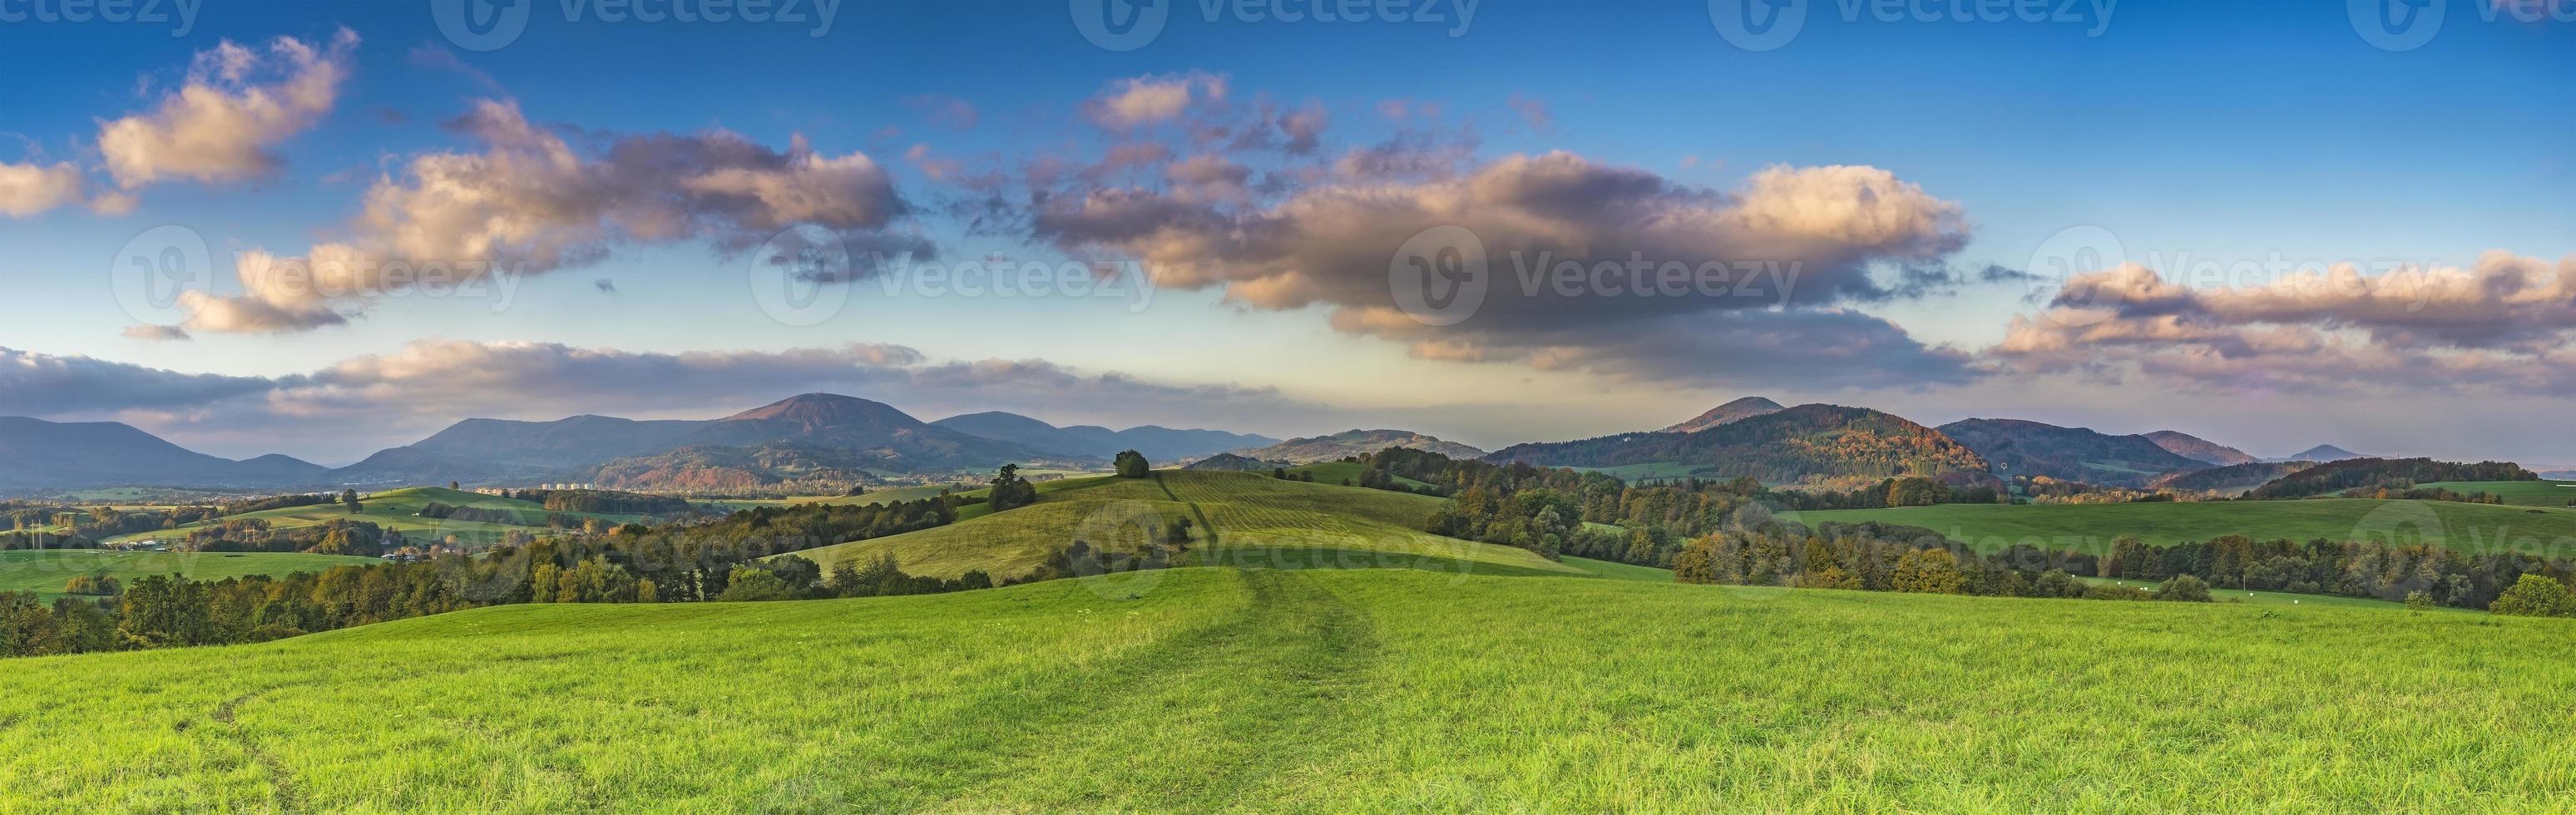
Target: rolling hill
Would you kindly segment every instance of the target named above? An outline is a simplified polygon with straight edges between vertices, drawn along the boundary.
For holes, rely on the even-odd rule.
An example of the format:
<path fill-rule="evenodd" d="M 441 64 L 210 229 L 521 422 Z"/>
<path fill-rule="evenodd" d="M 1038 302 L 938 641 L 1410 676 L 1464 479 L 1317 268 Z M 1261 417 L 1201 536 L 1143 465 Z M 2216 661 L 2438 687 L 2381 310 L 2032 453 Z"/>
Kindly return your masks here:
<path fill-rule="evenodd" d="M 1253 459 L 1301 464 L 1328 461 L 1378 452 L 1391 447 L 1404 447 L 1438 453 L 1453 458 L 1477 458 L 1486 455 L 1485 451 L 1469 446 L 1410 431 L 1396 430 L 1354 430 L 1325 436 L 1299 438 L 1263 447 L 1234 450 L 1234 454 Z"/>
<path fill-rule="evenodd" d="M 831 569 L 893 555 L 905 572 L 948 578 L 979 569 L 1001 580 L 1028 577 L 1054 552 L 1080 539 L 1093 547 L 1135 551 L 1173 519 L 1189 518 L 1200 527 L 1184 558 L 1191 563 L 1278 566 L 1391 565 L 1517 574 L 1581 572 L 1521 549 L 1450 539 L 1419 531 L 1443 502 L 1437 498 L 1339 485 L 1319 476 L 1318 482 L 1287 481 L 1253 473 L 1165 470 L 1143 480 L 1103 476 L 1040 483 L 1037 504 L 973 517 L 946 526 L 793 553 Z"/>
<path fill-rule="evenodd" d="M 2257 462 L 2255 457 L 2235 448 L 2225 446 L 2177 431 L 2165 430 L 2142 434 L 2145 438 L 2170 452 L 2213 466 L 2228 466 Z"/>
<path fill-rule="evenodd" d="M 1230 453 L 1220 453 L 1187 464 L 1181 469 L 1203 471 L 1249 472 L 1266 473 L 1283 466 L 1285 462 L 1269 462 Z"/>
<path fill-rule="evenodd" d="M 1377 811 L 2201 810 L 2548 811 L 2575 795 L 2562 727 L 2576 712 L 2563 678 L 2576 622 L 2331 607 L 2007 599 L 1424 572 L 1195 568 L 924 596 L 772 603 L 520 605 L 469 610 L 246 646 L 23 659 L 0 677 L 0 789 L 28 811 Z M 2319 707 L 2361 691 L 2382 703 Z"/>
<path fill-rule="evenodd" d="M 1018 443 L 1038 451 L 1106 460 L 1125 450 L 1134 449 L 1156 463 L 1177 463 L 1228 450 L 1276 444 L 1281 440 L 1264 436 L 1198 429 L 1181 430 L 1149 425 L 1113 431 L 1105 427 L 1084 425 L 1060 428 L 1037 419 L 1013 413 L 995 411 L 947 417 L 930 423 L 983 438 Z"/>
<path fill-rule="evenodd" d="M 1634 433 L 1568 442 L 1512 445 L 1485 458 L 1490 461 L 1607 469 L 1656 467 L 1660 477 L 1734 478 L 1748 476 L 1773 484 L 1817 483 L 1839 479 L 1879 479 L 1902 476 L 1965 476 L 1984 479 L 1988 463 L 1972 450 L 1940 432 L 1890 414 L 1863 408 L 1810 404 L 1740 420 L 1692 433 Z"/>
<path fill-rule="evenodd" d="M 1941 426 L 1937 430 L 1973 450 L 1993 464 L 1997 476 L 2039 476 L 2113 486 L 2140 487 L 2165 474 L 2205 468 L 2207 464 L 2175 453 L 2142 436 L 2113 436 L 2082 428 L 2068 428 L 2031 421 L 2008 419 L 1968 419 Z"/>
<path fill-rule="evenodd" d="M 1786 408 L 1773 400 L 1756 396 L 1736 399 L 1713 408 L 1689 420 L 1663 428 L 1660 432 L 1671 433 L 1675 432 L 1686 433 L 1699 431 L 1751 417 L 1777 412 Z"/>

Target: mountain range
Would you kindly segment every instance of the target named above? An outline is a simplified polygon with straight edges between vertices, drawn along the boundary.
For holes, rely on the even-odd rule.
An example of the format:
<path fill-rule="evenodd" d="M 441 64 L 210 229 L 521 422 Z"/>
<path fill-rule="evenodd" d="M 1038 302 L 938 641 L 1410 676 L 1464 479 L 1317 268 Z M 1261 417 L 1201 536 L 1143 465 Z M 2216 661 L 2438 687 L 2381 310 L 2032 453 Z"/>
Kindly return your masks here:
<path fill-rule="evenodd" d="M 58 423 L 23 417 L 0 417 L 0 488 L 26 489 L 135 483 L 188 484 L 246 484 L 293 483 L 323 477 L 329 469 L 278 454 L 237 461 L 194 452 L 127 425 L 110 422 Z"/>

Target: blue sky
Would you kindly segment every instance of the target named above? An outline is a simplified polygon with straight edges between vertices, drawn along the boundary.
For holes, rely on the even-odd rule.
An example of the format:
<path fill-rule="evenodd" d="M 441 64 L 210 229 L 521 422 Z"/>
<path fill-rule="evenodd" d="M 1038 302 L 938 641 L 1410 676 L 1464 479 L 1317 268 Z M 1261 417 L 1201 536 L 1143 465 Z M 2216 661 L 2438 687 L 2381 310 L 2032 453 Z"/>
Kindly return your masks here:
<path fill-rule="evenodd" d="M 2545 368 L 2566 345 L 2544 271 L 2521 300 L 2463 304 L 2530 330 L 2467 338 L 2349 304 L 2201 302 L 2188 320 L 2211 331 L 2301 330 L 2353 342 L 2334 377 L 2301 370 L 2293 352 L 2228 354 L 2242 338 L 2124 344 L 2117 353 L 2001 354 L 2014 318 L 2056 308 L 2057 279 L 1977 278 L 1988 265 L 2022 272 L 2062 229 L 2098 226 L 2170 278 L 2185 261 L 2424 264 L 2491 281 L 2488 252 L 2555 264 L 2575 251 L 2576 24 L 2454 0 L 2439 33 L 2414 50 L 2386 51 L 2360 36 L 2341 3 L 2123 3 L 2074 23 L 1885 22 L 1820 1 L 1786 47 L 1747 52 L 1719 35 L 1707 3 L 1479 2 L 1469 23 L 1253 23 L 1185 1 L 1149 45 L 1120 53 L 1085 41 L 1065 3 L 846 3 L 820 37 L 806 24 L 573 22 L 550 0 L 513 43 L 485 53 L 459 45 L 416 4 L 256 4 L 204 9 L 184 38 L 160 24 L 0 22 L 0 69 L 17 78 L 0 113 L 0 164 L 76 167 L 93 194 L 116 187 L 99 143 L 103 122 L 156 111 L 217 44 L 357 37 L 328 110 L 258 147 L 278 164 L 221 178 L 149 181 L 121 215 L 68 204 L 0 222 L 0 284 L 10 294 L 0 345 L 58 371 L 77 356 L 111 372 L 144 370 L 282 380 L 361 360 L 398 360 L 421 342 L 540 344 L 621 354 L 778 353 L 861 343 L 911 348 L 919 366 L 1039 360 L 1090 388 L 1114 371 L 1169 389 L 1170 397 L 1139 405 L 1032 386 L 857 377 L 832 385 L 924 414 L 1001 407 L 1060 422 L 1213 426 L 1285 436 L 1389 424 L 1487 445 L 1659 426 L 1738 394 L 1873 405 L 1926 422 L 2008 415 L 2129 432 L 2175 427 L 2270 455 L 2331 441 L 2360 451 L 2576 460 L 2576 445 L 2534 450 L 2509 428 L 2548 421 L 2560 382 L 2492 359 Z M 1324 112 L 1323 145 L 1305 156 L 1245 149 L 1226 154 L 1269 182 L 1221 211 L 1254 220 L 1313 188 L 1372 183 L 1439 185 L 1440 179 L 1312 178 L 1336 156 L 1408 134 L 1461 148 L 1451 178 L 1474 178 L 1510 157 L 1565 152 L 1591 166 L 1647 173 L 1676 192 L 1657 206 L 1738 195 L 1766 168 L 1873 167 L 1953 208 L 1960 222 L 1937 250 L 1865 257 L 1880 279 L 1927 258 L 1960 275 L 1943 293 L 1800 303 L 1885 322 L 1963 373 L 1907 380 L 1901 356 L 1875 374 L 1727 359 L 1726 346 L 1680 350 L 1702 366 L 1624 364 L 1654 349 L 1689 313 L 1613 314 L 1540 340 L 1511 327 L 1405 338 L 1336 324 L 1334 294 L 1300 305 L 1250 300 L 1225 284 L 1164 284 L 1144 310 L 1105 299 L 885 296 L 860 281 L 846 310 L 811 327 L 770 320 L 748 293 L 752 263 L 699 239 L 606 241 L 597 257 L 517 279 L 509 304 L 396 295 L 329 304 L 345 323 L 291 331 L 189 330 L 186 342 L 126 337 L 138 320 L 113 296 L 118 252 L 147 228 L 179 224 L 207 239 L 214 295 L 240 296 L 229 260 L 244 249 L 290 256 L 350 235 L 372 185 L 408 188 L 417 157 L 479 149 L 454 123 L 479 99 L 511 100 L 531 123 L 588 150 L 626 135 L 731 132 L 771 150 L 870 158 L 913 210 L 883 228 L 928 241 L 943 259 L 1063 260 L 1145 252 L 1137 241 L 971 226 L 960 203 L 979 197 L 930 165 L 1011 176 L 1016 216 L 1042 211 L 1018 176 L 1036 155 L 1091 162 L 1120 144 L 1167 143 L 1171 162 L 1216 152 L 1170 126 L 1118 131 L 1086 112 L 1126 80 L 1219 77 L 1222 98 L 1180 120 L 1255 117 L 1260 104 Z M 354 458 L 462 415 L 713 415 L 806 389 L 760 378 L 637 399 L 619 382 L 512 401 L 499 375 L 304 391 L 282 386 L 224 405 L 192 404 L 140 386 L 133 403 L 34 396 L 0 399 L 0 412 L 126 420 L 219 453 Z M 399 403 L 404 420 L 375 430 L 295 400 Z M 1096 185 L 1172 194 L 1153 168 Z M 353 430 L 319 443 L 293 430 L 333 421 Z M 1578 304 L 1532 304 L 1531 315 L 1608 313 Z M 1441 113 L 1398 121 L 1381 110 L 1392 100 Z M 2230 357 L 2186 372 L 2157 368 L 2202 353 Z M 2436 410 L 2481 420 L 2466 428 L 2420 421 Z M 1764 327 L 1784 347 L 1834 342 Z M 1473 346 L 1480 362 L 1443 357 L 1431 347 Z M 403 387 L 485 392 L 424 400 Z M 2160 318 L 2140 304 L 2106 325 Z M 2438 333 L 2438 354 L 2401 358 Z"/>

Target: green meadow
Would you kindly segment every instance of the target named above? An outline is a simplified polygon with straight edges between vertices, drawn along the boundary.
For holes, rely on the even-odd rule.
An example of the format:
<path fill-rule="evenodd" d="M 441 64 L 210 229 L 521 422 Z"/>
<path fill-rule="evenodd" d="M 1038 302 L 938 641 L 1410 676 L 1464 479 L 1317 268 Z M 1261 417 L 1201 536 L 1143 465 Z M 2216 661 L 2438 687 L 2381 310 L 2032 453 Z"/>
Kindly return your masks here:
<path fill-rule="evenodd" d="M 2430 482 L 2418 486 L 2428 488 L 2441 488 L 2463 493 L 2486 492 L 2497 496 L 2508 505 L 2546 507 L 2568 507 L 2571 501 L 2576 501 L 2576 481 L 2539 481 L 2462 482 Z"/>
<path fill-rule="evenodd" d="M 2279 501 L 2024 505 L 1950 504 L 1922 507 L 1780 513 L 1807 523 L 1877 521 L 1925 527 L 1989 552 L 2020 542 L 2048 548 L 2106 553 L 2112 541 L 2123 534 L 2159 546 L 2237 533 L 2260 540 L 2367 540 L 2436 543 L 2471 554 L 2510 549 L 2541 554 L 2576 553 L 2576 509 L 2486 505 L 2451 502 L 2335 498 Z"/>
<path fill-rule="evenodd" d="M 931 596 L 753 604 L 506 606 L 247 646 L 23 660 L 0 677 L 0 787 L 25 811 L 1050 811 L 1073 810 L 1944 811 L 2549 810 L 2576 796 L 2576 752 L 2565 749 L 2565 723 L 2576 715 L 2576 621 L 2341 608 L 2004 599 L 1693 586 L 1588 578 L 1457 575 L 1406 569 L 1298 570 L 1195 568 Z"/>
<path fill-rule="evenodd" d="M 128 585 L 140 578 L 153 575 L 183 575 L 191 579 L 210 580 L 257 575 L 281 576 L 298 572 L 320 572 L 339 565 L 364 565 L 382 562 L 374 558 L 293 553 L 205 553 L 127 552 L 88 550 L 0 550 L 0 593 L 34 592 L 47 602 L 59 596 L 70 577 L 85 575 L 114 577 Z"/>
<path fill-rule="evenodd" d="M 453 536 L 470 548 L 498 544 L 509 531 L 539 532 L 545 529 L 549 515 L 560 514 L 581 519 L 594 518 L 619 524 L 646 520 L 646 516 L 632 514 L 554 513 L 535 502 L 434 487 L 396 489 L 361 496 L 361 512 L 351 514 L 343 505 L 327 504 L 282 508 L 234 515 L 173 530 L 129 534 L 110 538 L 110 544 L 183 538 L 186 529 L 240 519 L 262 519 L 281 529 L 320 525 L 335 520 L 366 522 L 406 533 L 424 542 Z M 516 523 L 464 521 L 419 517 L 418 512 L 431 503 L 511 512 Z"/>

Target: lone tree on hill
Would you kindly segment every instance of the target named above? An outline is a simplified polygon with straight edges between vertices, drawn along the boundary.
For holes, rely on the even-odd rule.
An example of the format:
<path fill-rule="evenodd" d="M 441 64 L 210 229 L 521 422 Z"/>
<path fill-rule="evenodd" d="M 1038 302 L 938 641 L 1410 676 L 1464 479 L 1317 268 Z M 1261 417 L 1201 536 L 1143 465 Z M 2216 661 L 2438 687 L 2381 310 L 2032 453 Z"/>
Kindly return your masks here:
<path fill-rule="evenodd" d="M 1116 454 L 1114 461 L 1116 474 L 1120 477 L 1129 478 L 1143 478 L 1150 474 L 1150 464 L 1140 452 L 1130 449 Z"/>
<path fill-rule="evenodd" d="M 348 513 L 355 514 L 362 511 L 362 506 L 358 496 L 353 489 L 346 489 L 340 497 L 340 501 L 346 506 Z"/>

